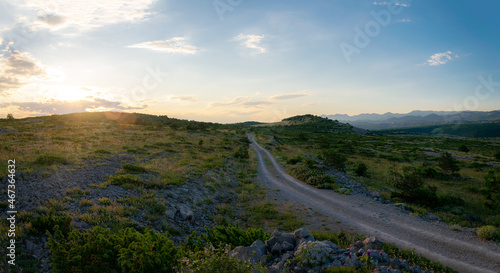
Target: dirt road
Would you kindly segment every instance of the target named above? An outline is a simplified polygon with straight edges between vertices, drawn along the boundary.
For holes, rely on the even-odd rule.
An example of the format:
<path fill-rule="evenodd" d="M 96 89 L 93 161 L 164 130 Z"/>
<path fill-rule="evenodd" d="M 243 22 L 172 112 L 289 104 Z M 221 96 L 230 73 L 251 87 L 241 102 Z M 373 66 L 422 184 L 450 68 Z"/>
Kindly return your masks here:
<path fill-rule="evenodd" d="M 500 273 L 500 245 L 495 243 L 482 241 L 475 236 L 464 232 L 452 231 L 446 223 L 433 223 L 403 212 L 392 204 L 383 204 L 363 196 L 357 195 L 341 195 L 329 190 L 321 190 L 310 186 L 288 175 L 269 152 L 259 145 L 250 133 L 249 138 L 252 142 L 251 147 L 255 150 L 259 163 L 258 169 L 259 175 L 265 186 L 272 188 L 278 188 L 280 197 L 288 199 L 297 204 L 302 204 L 311 208 L 315 211 L 339 221 L 347 227 L 354 228 L 357 232 L 369 236 L 376 236 L 386 242 L 394 244 L 401 248 L 412 249 L 431 260 L 440 262 L 460 272 L 487 273 Z M 272 163 L 272 167 L 266 166 L 265 159 Z"/>

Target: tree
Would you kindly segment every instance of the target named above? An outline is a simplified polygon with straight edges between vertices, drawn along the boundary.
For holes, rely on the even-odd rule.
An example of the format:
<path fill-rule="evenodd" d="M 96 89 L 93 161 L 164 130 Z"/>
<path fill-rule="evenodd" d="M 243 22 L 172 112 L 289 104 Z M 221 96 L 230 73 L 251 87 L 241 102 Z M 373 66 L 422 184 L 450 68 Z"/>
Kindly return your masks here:
<path fill-rule="evenodd" d="M 468 153 L 470 150 L 465 144 L 461 144 L 460 146 L 459 144 L 458 151 Z"/>
<path fill-rule="evenodd" d="M 14 117 L 12 113 L 8 113 L 7 116 L 7 120 L 14 120 Z"/>
<path fill-rule="evenodd" d="M 500 181 L 495 174 L 494 170 L 489 170 L 487 174 L 486 174 L 484 178 L 485 182 L 484 181 L 485 188 L 481 189 L 481 194 L 487 199 L 484 203 L 484 205 L 487 209 L 492 210 L 500 209 Z"/>
<path fill-rule="evenodd" d="M 444 152 L 439 159 L 438 166 L 444 171 L 449 172 L 452 174 L 454 174 L 460 170 L 460 168 L 458 164 L 459 162 L 453 158 L 451 154 L 447 152 Z"/>

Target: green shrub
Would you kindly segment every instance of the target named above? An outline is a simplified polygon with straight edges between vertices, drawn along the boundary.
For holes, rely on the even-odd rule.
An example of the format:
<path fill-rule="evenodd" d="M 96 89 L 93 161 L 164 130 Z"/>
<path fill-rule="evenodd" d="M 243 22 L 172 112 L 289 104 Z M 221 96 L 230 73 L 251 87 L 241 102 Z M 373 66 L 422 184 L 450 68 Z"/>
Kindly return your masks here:
<path fill-rule="evenodd" d="M 107 179 L 108 182 L 113 185 L 123 186 L 128 184 L 131 185 L 141 186 L 145 184 L 145 182 L 138 178 L 128 174 L 124 175 L 121 175 L 109 176 Z"/>
<path fill-rule="evenodd" d="M 437 179 L 444 180 L 448 180 L 449 178 L 449 176 L 439 171 L 432 167 L 428 166 L 422 166 L 424 167 L 416 168 L 414 172 L 424 178 Z"/>
<path fill-rule="evenodd" d="M 500 181 L 495 174 L 495 170 L 489 170 L 487 174 L 486 174 L 484 178 L 484 182 L 485 188 L 480 189 L 480 193 L 485 197 L 484 206 L 488 209 L 493 211 L 497 211 L 500 207 Z"/>
<path fill-rule="evenodd" d="M 123 170 L 124 170 L 130 173 L 145 173 L 148 171 L 143 167 L 138 166 L 131 164 L 126 164 L 122 165 Z"/>
<path fill-rule="evenodd" d="M 48 166 L 48 165 L 63 164 L 69 164 L 69 163 L 66 159 L 61 156 L 50 154 L 46 154 L 38 156 L 34 163 L 36 164 Z"/>
<path fill-rule="evenodd" d="M 110 199 L 106 197 L 103 197 L 98 199 L 99 204 L 104 205 L 111 205 L 111 203 L 112 203 Z"/>
<path fill-rule="evenodd" d="M 459 144 L 458 151 L 468 153 L 470 150 L 465 144 L 461 144 L 460 146 Z"/>
<path fill-rule="evenodd" d="M 424 182 L 421 177 L 414 172 L 402 174 L 396 174 L 396 177 L 393 183 L 394 188 L 398 190 L 398 191 L 391 194 L 391 197 L 401 198 L 406 202 L 417 204 L 427 207 L 434 208 L 440 205 L 440 201 L 437 192 L 437 188 L 432 186 L 422 187 L 424 186 Z"/>
<path fill-rule="evenodd" d="M 368 172 L 368 167 L 364 162 L 360 162 L 357 166 L 355 170 L 355 173 L 359 176 L 363 176 L 363 177 L 367 176 Z"/>
<path fill-rule="evenodd" d="M 387 254 L 391 257 L 396 257 L 401 260 L 405 260 L 410 264 L 408 265 L 413 265 L 417 264 L 423 269 L 428 269 L 435 272 L 450 273 L 457 273 L 452 269 L 442 265 L 437 262 L 433 262 L 422 256 L 416 253 L 412 250 L 402 250 L 393 245 L 386 243 L 384 243 L 381 250 Z"/>
<path fill-rule="evenodd" d="M 106 150 L 102 149 L 98 149 L 94 151 L 94 153 L 101 154 L 110 154 L 110 152 Z"/>
<path fill-rule="evenodd" d="M 56 229 L 56 225 L 58 228 L 63 234 L 68 234 L 72 228 L 71 224 L 72 220 L 72 217 L 68 216 L 41 215 L 32 220 L 31 219 L 32 228 L 31 232 L 38 234 L 43 234 L 47 232 L 53 233 Z"/>
<path fill-rule="evenodd" d="M 450 153 L 446 152 L 444 152 L 441 156 L 438 161 L 438 165 L 443 171 L 447 171 L 453 174 L 454 174 L 460 170 L 460 168 L 458 164 L 458 161 L 454 159 Z"/>
<path fill-rule="evenodd" d="M 238 159 L 242 160 L 247 159 L 249 158 L 248 147 L 240 146 L 239 146 L 237 150 L 234 152 L 233 156 Z"/>
<path fill-rule="evenodd" d="M 303 159 L 301 155 L 298 155 L 291 157 L 288 159 L 287 159 L 286 163 L 292 165 L 294 165 L 301 162 Z"/>
<path fill-rule="evenodd" d="M 487 240 L 500 240 L 500 230 L 494 226 L 488 225 L 489 226 L 484 226 L 478 229 L 477 234 L 480 238 Z"/>
<path fill-rule="evenodd" d="M 92 204 L 93 204 L 91 200 L 88 200 L 84 199 L 80 201 L 79 205 L 82 206 L 92 206 Z"/>
<path fill-rule="evenodd" d="M 301 164 L 292 165 L 287 168 L 287 172 L 299 180 L 300 180 L 315 187 L 329 189 L 335 189 L 337 186 L 335 182 L 335 177 L 331 176 L 333 175 L 326 174 L 320 169 L 316 167 L 312 167 L 301 163 Z"/>
<path fill-rule="evenodd" d="M 228 255 L 230 249 L 227 247 L 217 249 L 212 246 L 210 246 L 201 251 L 192 252 L 186 257 L 181 260 L 181 264 L 179 268 L 176 268 L 178 273 L 218 273 L 220 272 L 237 273 L 266 272 L 265 268 L 259 265 L 252 265 L 251 263 L 242 261 L 237 258 Z"/>
<path fill-rule="evenodd" d="M 325 164 L 329 166 L 333 167 L 338 170 L 344 172 L 346 171 L 346 167 L 347 157 L 343 153 L 330 149 L 329 150 L 325 150 L 322 154 L 324 161 Z"/>
<path fill-rule="evenodd" d="M 175 247 L 172 241 L 162 234 L 157 234 L 148 229 L 142 234 L 131 228 L 123 229 L 114 234 L 111 230 L 98 227 L 82 232 L 73 230 L 66 238 L 61 231 L 56 229 L 54 235 L 50 235 L 48 245 L 53 259 L 52 268 L 54 273 L 79 272 L 85 273 L 88 272 L 175 272 L 174 267 L 178 265 L 178 260 L 179 248 Z"/>
<path fill-rule="evenodd" d="M 236 225 L 230 225 L 226 226 L 216 226 L 212 228 L 206 229 L 206 233 L 202 239 L 216 246 L 220 245 L 224 245 L 228 244 L 232 247 L 241 246 L 250 246 L 255 240 L 259 239 L 264 242 L 271 237 L 260 228 L 251 228 L 244 230 Z"/>

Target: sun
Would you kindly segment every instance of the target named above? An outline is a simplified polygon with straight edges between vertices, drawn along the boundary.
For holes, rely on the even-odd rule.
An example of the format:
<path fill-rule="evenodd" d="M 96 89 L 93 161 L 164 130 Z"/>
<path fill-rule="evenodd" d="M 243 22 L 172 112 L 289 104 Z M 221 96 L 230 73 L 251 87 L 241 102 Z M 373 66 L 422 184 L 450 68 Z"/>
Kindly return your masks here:
<path fill-rule="evenodd" d="M 87 99 L 95 96 L 95 92 L 91 89 L 83 87 L 62 86 L 59 86 L 55 87 L 50 89 L 52 89 L 49 96 L 55 100 L 71 102 L 83 100 L 87 100 Z"/>

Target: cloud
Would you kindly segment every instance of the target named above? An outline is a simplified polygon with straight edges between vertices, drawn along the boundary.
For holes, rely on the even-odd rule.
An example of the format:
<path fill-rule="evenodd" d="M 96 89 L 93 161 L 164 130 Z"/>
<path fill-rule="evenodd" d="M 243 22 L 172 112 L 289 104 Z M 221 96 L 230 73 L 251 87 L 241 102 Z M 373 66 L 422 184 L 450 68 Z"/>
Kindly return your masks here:
<path fill-rule="evenodd" d="M 260 45 L 261 41 L 264 37 L 264 35 L 258 36 L 260 35 L 245 35 L 241 34 L 235 37 L 234 36 L 234 40 L 239 41 L 243 41 L 242 43 L 245 47 L 257 50 L 258 53 L 262 53 L 266 52 L 266 49 Z"/>
<path fill-rule="evenodd" d="M 320 104 L 321 103 L 315 102 L 310 102 L 312 103 L 306 103 L 299 106 L 303 107 L 307 107 Z"/>
<path fill-rule="evenodd" d="M 193 96 L 173 96 L 169 98 L 172 100 L 176 100 L 188 102 L 193 102 L 193 103 L 197 101 L 198 99 L 197 97 Z"/>
<path fill-rule="evenodd" d="M 210 105 L 212 107 L 235 106 L 239 106 L 245 108 L 257 107 L 261 107 L 266 105 L 270 105 L 278 103 L 279 101 L 288 100 L 305 96 L 309 96 L 310 94 L 302 92 L 303 93 L 296 93 L 280 94 L 272 96 L 264 100 L 260 100 L 252 101 L 250 97 L 237 97 L 229 101 L 215 102 Z"/>
<path fill-rule="evenodd" d="M 49 16 L 42 18 L 39 17 L 35 22 L 42 23 L 55 28 L 64 24 L 66 20 L 66 17 L 61 16 L 57 15 L 49 15 Z"/>
<path fill-rule="evenodd" d="M 250 97 L 237 97 L 229 101 L 217 102 L 211 103 L 210 107 L 217 107 L 226 106 L 239 105 L 243 104 L 249 101 L 250 99 Z"/>
<path fill-rule="evenodd" d="M 82 100 L 70 102 L 58 100 L 52 100 L 44 102 L 23 102 L 1 103 L 0 108 L 3 108 L 11 106 L 18 107 L 22 111 L 34 114 L 64 114 L 76 112 L 82 112 L 96 110 L 98 109 L 116 111 L 143 109 L 147 108 L 147 104 L 140 107 L 132 107 L 124 106 L 119 102 L 99 98 L 95 98 L 92 100 Z"/>
<path fill-rule="evenodd" d="M 0 53 L 0 94 L 10 91 L 18 89 L 33 82 L 34 80 L 46 78 L 47 74 L 44 67 L 27 52 L 20 52 L 16 50 L 11 50 L 8 45 L 3 51 L 9 56 L 7 57 Z"/>
<path fill-rule="evenodd" d="M 134 22 L 142 20 L 146 18 L 152 14 L 149 9 L 158 0 L 137 0 L 133 1 L 123 0 L 114 0 L 102 1 L 94 0 L 84 1 L 62 0 L 53 1 L 41 0 L 25 0 L 25 7 L 37 12 L 38 18 L 33 22 L 35 29 L 40 29 L 47 28 L 53 30 L 68 28 L 72 28 L 81 31 L 86 31 L 106 25 L 124 22 Z"/>
<path fill-rule="evenodd" d="M 390 4 L 398 6 L 408 7 L 409 5 L 410 4 L 401 3 L 400 1 L 396 0 L 390 0 L 392 1 L 387 2 L 389 1 L 377 2 L 375 1 L 371 4 L 376 5 L 382 5 L 386 6 Z"/>
<path fill-rule="evenodd" d="M 156 51 L 172 53 L 193 54 L 197 53 L 198 49 L 194 46 L 190 45 L 184 43 L 185 38 L 181 37 L 174 37 L 173 39 L 167 40 L 153 41 L 145 42 L 127 46 L 129 48 L 139 48 L 152 50 Z"/>
<path fill-rule="evenodd" d="M 281 94 L 270 97 L 269 100 L 275 101 L 278 100 L 285 100 L 292 99 L 300 97 L 309 96 L 309 94 L 307 93 L 293 93 L 289 94 Z"/>
<path fill-rule="evenodd" d="M 445 64 L 453 59 L 454 58 L 450 55 L 454 54 L 450 51 L 446 51 L 448 52 L 441 53 L 437 53 L 431 56 L 429 60 L 427 60 L 427 64 L 431 66 L 437 66 Z M 453 57 L 458 58 L 458 54 Z"/>

